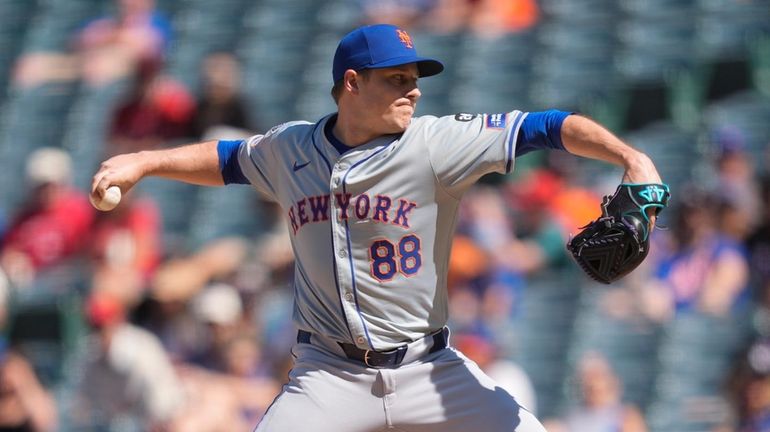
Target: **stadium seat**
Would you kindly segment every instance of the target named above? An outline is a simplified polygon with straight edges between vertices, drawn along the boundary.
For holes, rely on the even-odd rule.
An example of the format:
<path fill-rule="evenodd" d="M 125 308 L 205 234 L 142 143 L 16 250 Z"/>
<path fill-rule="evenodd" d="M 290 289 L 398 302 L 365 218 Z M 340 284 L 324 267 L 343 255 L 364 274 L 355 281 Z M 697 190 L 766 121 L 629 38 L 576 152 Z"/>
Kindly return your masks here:
<path fill-rule="evenodd" d="M 195 93 L 200 91 L 200 76 L 201 62 L 207 54 L 218 51 L 235 52 L 244 21 L 245 12 L 254 3 L 242 0 L 224 0 L 215 2 L 198 0 L 193 0 L 184 3 L 181 7 L 177 7 L 173 18 L 174 36 L 172 40 L 173 45 L 166 68 L 169 74 L 179 80 Z"/>
<path fill-rule="evenodd" d="M 237 236 L 244 238 L 255 238 L 264 229 L 263 224 L 264 217 L 261 213 L 258 203 L 258 194 L 250 187 L 238 185 L 222 189 L 218 188 L 203 188 L 198 193 L 195 208 L 188 216 L 190 220 L 187 238 L 187 247 L 194 251 L 213 240 L 224 237 Z"/>
<path fill-rule="evenodd" d="M 28 29 L 28 24 L 35 11 L 35 3 L 27 0 L 8 0 L 0 2 L 0 104 L 6 96 L 6 89 L 10 76 L 12 66 L 17 55 L 21 52 L 24 38 Z"/>
<path fill-rule="evenodd" d="M 11 206 L 18 204 L 23 197 L 24 188 L 19 186 L 23 183 L 26 158 L 36 149 L 44 146 L 57 147 L 61 146 L 66 124 L 66 120 L 77 89 L 76 82 L 51 82 L 27 89 L 17 89 L 9 96 L 5 106 L 6 111 L 2 113 L 0 141 L 0 162 L 2 166 L 0 177 L 7 177 L 0 184 L 0 195 L 2 202 Z"/>
<path fill-rule="evenodd" d="M 333 54 L 339 39 L 343 36 L 348 26 L 340 24 L 340 28 L 321 29 L 315 36 L 314 43 L 307 54 L 305 67 L 301 70 L 301 80 L 297 85 L 302 86 L 299 95 L 294 105 L 299 119 L 314 121 L 329 113 L 336 111 L 336 107 L 330 93 L 332 85 L 332 71 Z"/>
<path fill-rule="evenodd" d="M 744 58 L 748 51 L 748 44 L 757 37 L 770 33 L 770 1 L 766 0 L 744 1 L 722 0 L 696 0 L 697 9 L 695 15 L 696 29 L 696 47 L 695 53 L 700 60 L 707 61 Z"/>
<path fill-rule="evenodd" d="M 110 115 L 106 115 L 114 112 L 129 83 L 125 81 L 118 81 L 99 87 L 81 87 L 71 110 L 71 114 L 68 118 L 61 146 L 71 154 L 73 162 L 74 185 L 82 190 L 90 190 L 92 177 L 101 162 L 106 156 L 106 144 L 112 119 Z"/>
<path fill-rule="evenodd" d="M 558 414 L 564 402 L 563 383 L 567 376 L 567 356 L 569 341 L 573 334 L 573 326 L 579 291 L 572 268 L 561 271 L 555 271 L 548 275 L 540 275 L 527 281 L 519 306 L 519 310 L 513 322 L 516 333 L 515 351 L 512 356 L 529 375 L 538 396 L 538 415 L 545 418 Z"/>
<path fill-rule="evenodd" d="M 327 0 L 325 4 L 318 10 L 317 19 L 319 30 L 339 34 L 340 37 L 357 26 L 360 21 L 360 3 L 356 0 Z M 335 44 L 339 39 L 338 37 Z"/>
<path fill-rule="evenodd" d="M 612 290 L 623 290 L 628 288 L 621 283 L 609 288 L 590 281 L 581 289 L 581 297 L 575 322 L 575 329 L 569 356 L 571 371 L 585 352 L 598 352 L 605 356 L 622 382 L 623 390 L 623 400 L 633 403 L 640 408 L 644 409 L 650 401 L 653 389 L 652 385 L 657 369 L 656 355 L 661 334 L 659 326 L 638 316 L 631 316 L 624 318 L 609 315 L 601 303 Z"/>
<path fill-rule="evenodd" d="M 40 275 L 31 286 L 16 290 L 11 297 L 7 333 L 10 343 L 18 348 L 30 361 L 43 385 L 52 388 L 67 379 L 66 372 L 72 356 L 79 348 L 86 330 L 81 309 L 82 295 L 85 290 L 82 279 L 83 273 L 75 262 L 54 268 Z"/>
<path fill-rule="evenodd" d="M 445 65 L 445 70 L 440 74 L 420 81 L 420 90 L 425 97 L 421 99 L 417 106 L 417 115 L 429 114 L 439 116 L 453 114 L 457 111 L 451 106 L 449 96 L 455 82 L 455 78 L 457 59 L 457 47 L 461 40 L 462 33 L 434 34 L 415 30 L 410 32 L 412 38 L 419 42 L 419 53 L 423 56 L 439 59 Z"/>
<path fill-rule="evenodd" d="M 284 6 L 276 7 L 272 0 L 266 0 L 250 10 L 246 15 L 243 33 L 241 35 L 237 52 L 243 60 L 243 90 L 250 104 L 256 111 L 263 124 L 270 126 L 296 119 L 296 110 L 294 103 L 300 97 L 301 87 L 297 85 L 296 75 L 305 69 L 305 61 L 317 29 L 314 20 L 321 6 L 320 2 L 312 2 L 305 0 L 291 0 Z"/>
<path fill-rule="evenodd" d="M 616 27 L 619 20 L 617 5 L 612 2 L 597 0 L 591 0 L 588 5 L 562 1 L 551 1 L 543 3 L 544 17 L 536 30 L 537 44 L 531 55 L 532 69 L 530 98 L 542 108 L 555 107 L 570 110 L 581 111 L 599 99 L 603 99 L 614 90 L 617 75 L 613 67 L 613 59 L 616 42 Z"/>
<path fill-rule="evenodd" d="M 199 187 L 183 183 L 157 178 L 148 178 L 138 184 L 135 191 L 138 195 L 150 198 L 157 204 L 162 216 L 164 243 L 164 249 L 171 254 L 189 251 L 189 242 L 187 237 L 190 229 L 190 216 L 196 205 Z"/>
<path fill-rule="evenodd" d="M 691 67 L 696 63 L 691 55 L 695 30 L 692 18 L 694 7 L 693 0 L 679 0 L 672 2 L 654 0 L 647 2 L 625 1 L 620 3 L 624 17 L 617 27 L 619 45 L 616 57 L 616 67 L 625 81 L 630 83 L 647 82 L 660 82 L 672 71 Z"/>
<path fill-rule="evenodd" d="M 476 113 L 485 112 L 506 112 L 512 109 L 533 110 L 530 98 L 531 56 L 536 48 L 534 34 L 530 32 L 503 35 L 492 39 L 466 32 L 458 44 L 455 65 L 448 65 L 455 68 L 455 80 L 449 91 L 450 102 L 455 111 Z M 425 93 L 428 98 L 433 97 L 432 93 Z"/>
<path fill-rule="evenodd" d="M 770 97 L 770 35 L 766 35 L 757 39 L 750 44 L 752 75 L 754 85 L 757 90 L 766 97 Z"/>
<path fill-rule="evenodd" d="M 85 24 L 88 20 L 99 17 L 108 10 L 109 3 L 96 0 L 43 0 L 38 3 L 33 21 L 35 25 L 29 28 L 24 47 L 24 52 L 63 52 L 71 49 L 72 37 L 76 30 Z"/>
<path fill-rule="evenodd" d="M 576 2 L 571 0 L 540 0 L 540 5 L 541 9 L 547 17 L 559 20 L 574 20 L 577 22 L 590 22 L 609 21 L 613 19 L 617 9 L 617 2 L 608 0 L 584 0 L 580 2 Z"/>
<path fill-rule="evenodd" d="M 698 166 L 692 162 L 700 160 L 701 153 L 697 145 L 697 136 L 692 132 L 681 130 L 670 122 L 663 121 L 654 123 L 636 131 L 627 134 L 624 138 L 633 145 L 646 153 L 654 160 L 662 178 L 673 188 L 683 183 L 688 179 L 692 178 Z"/>
<path fill-rule="evenodd" d="M 165 15 L 169 17 L 174 16 L 178 11 L 185 4 L 185 0 L 155 0 L 156 9 Z"/>
<path fill-rule="evenodd" d="M 748 316 L 740 311 L 725 317 L 715 317 L 693 311 L 678 314 L 664 329 L 658 356 L 659 373 L 655 380 L 655 392 L 647 416 L 653 431 L 676 430 L 710 430 L 726 420 L 726 402 L 721 394 L 725 377 L 730 370 L 733 358 L 747 342 L 750 334 Z M 702 409 L 711 405 L 707 412 Z"/>
<path fill-rule="evenodd" d="M 770 98 L 754 91 L 747 91 L 738 93 L 708 105 L 703 113 L 703 123 L 706 127 L 705 131 L 707 135 L 708 150 L 711 155 L 716 151 L 715 140 L 719 133 L 726 130 L 735 132 L 738 136 L 744 149 L 750 153 L 757 164 L 756 169 L 763 170 L 762 162 L 766 156 L 767 146 L 770 141 L 770 124 L 767 120 L 770 116 Z"/>

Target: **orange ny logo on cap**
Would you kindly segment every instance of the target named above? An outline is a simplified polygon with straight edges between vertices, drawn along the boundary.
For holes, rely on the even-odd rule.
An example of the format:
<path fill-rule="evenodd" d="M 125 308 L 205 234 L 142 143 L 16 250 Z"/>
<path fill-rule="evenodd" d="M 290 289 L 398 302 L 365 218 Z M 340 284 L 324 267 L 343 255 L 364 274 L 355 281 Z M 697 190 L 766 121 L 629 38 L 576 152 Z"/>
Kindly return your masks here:
<path fill-rule="evenodd" d="M 396 29 L 397 33 L 400 40 L 407 48 L 413 48 L 412 40 L 410 36 L 406 31 L 400 29 Z"/>

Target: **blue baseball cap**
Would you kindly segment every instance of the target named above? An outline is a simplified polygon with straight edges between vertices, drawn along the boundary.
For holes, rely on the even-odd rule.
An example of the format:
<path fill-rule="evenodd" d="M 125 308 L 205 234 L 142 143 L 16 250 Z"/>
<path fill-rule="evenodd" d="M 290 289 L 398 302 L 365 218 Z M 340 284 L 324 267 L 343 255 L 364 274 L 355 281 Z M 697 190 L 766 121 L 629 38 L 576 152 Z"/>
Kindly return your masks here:
<path fill-rule="evenodd" d="M 347 34 L 340 42 L 335 53 L 333 64 L 333 79 L 335 83 L 343 78 L 345 71 L 349 69 L 355 70 L 392 67 L 416 62 L 420 78 L 438 74 L 443 71 L 444 67 L 442 63 L 433 59 L 418 56 L 412 40 L 408 33 L 394 25 L 386 24 L 376 24 L 358 28 Z"/>

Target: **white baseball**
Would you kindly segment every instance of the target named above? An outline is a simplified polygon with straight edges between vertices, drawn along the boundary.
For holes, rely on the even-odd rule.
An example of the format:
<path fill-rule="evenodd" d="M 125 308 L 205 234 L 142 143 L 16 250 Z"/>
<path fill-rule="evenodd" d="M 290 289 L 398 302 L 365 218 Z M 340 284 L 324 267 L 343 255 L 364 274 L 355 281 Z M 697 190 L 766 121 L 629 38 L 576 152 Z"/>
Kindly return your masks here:
<path fill-rule="evenodd" d="M 121 189 L 117 186 L 111 186 L 106 189 L 104 196 L 100 199 L 92 194 L 89 196 L 92 205 L 97 209 L 101 211 L 109 211 L 115 208 L 119 203 L 122 197 Z"/>

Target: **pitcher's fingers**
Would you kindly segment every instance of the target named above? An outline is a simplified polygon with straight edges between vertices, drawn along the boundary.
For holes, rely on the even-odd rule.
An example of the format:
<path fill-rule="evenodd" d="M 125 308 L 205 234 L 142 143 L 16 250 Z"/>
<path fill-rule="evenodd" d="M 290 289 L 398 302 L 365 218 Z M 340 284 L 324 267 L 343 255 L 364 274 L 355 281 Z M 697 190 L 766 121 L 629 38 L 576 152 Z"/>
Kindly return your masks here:
<path fill-rule="evenodd" d="M 100 170 L 92 177 L 91 194 L 95 194 L 97 190 L 97 187 L 102 178 L 105 174 L 104 171 Z"/>
<path fill-rule="evenodd" d="M 99 188 L 99 185 L 107 174 L 110 172 L 106 167 L 102 166 L 93 177 L 91 190 L 92 194 L 97 192 L 98 188 L 98 196 L 102 197 L 106 189 L 109 185 Z"/>
<path fill-rule="evenodd" d="M 114 184 L 110 179 L 106 172 L 104 173 L 95 184 L 94 188 L 92 192 L 96 197 L 103 197 L 105 194 L 107 189 Z"/>

